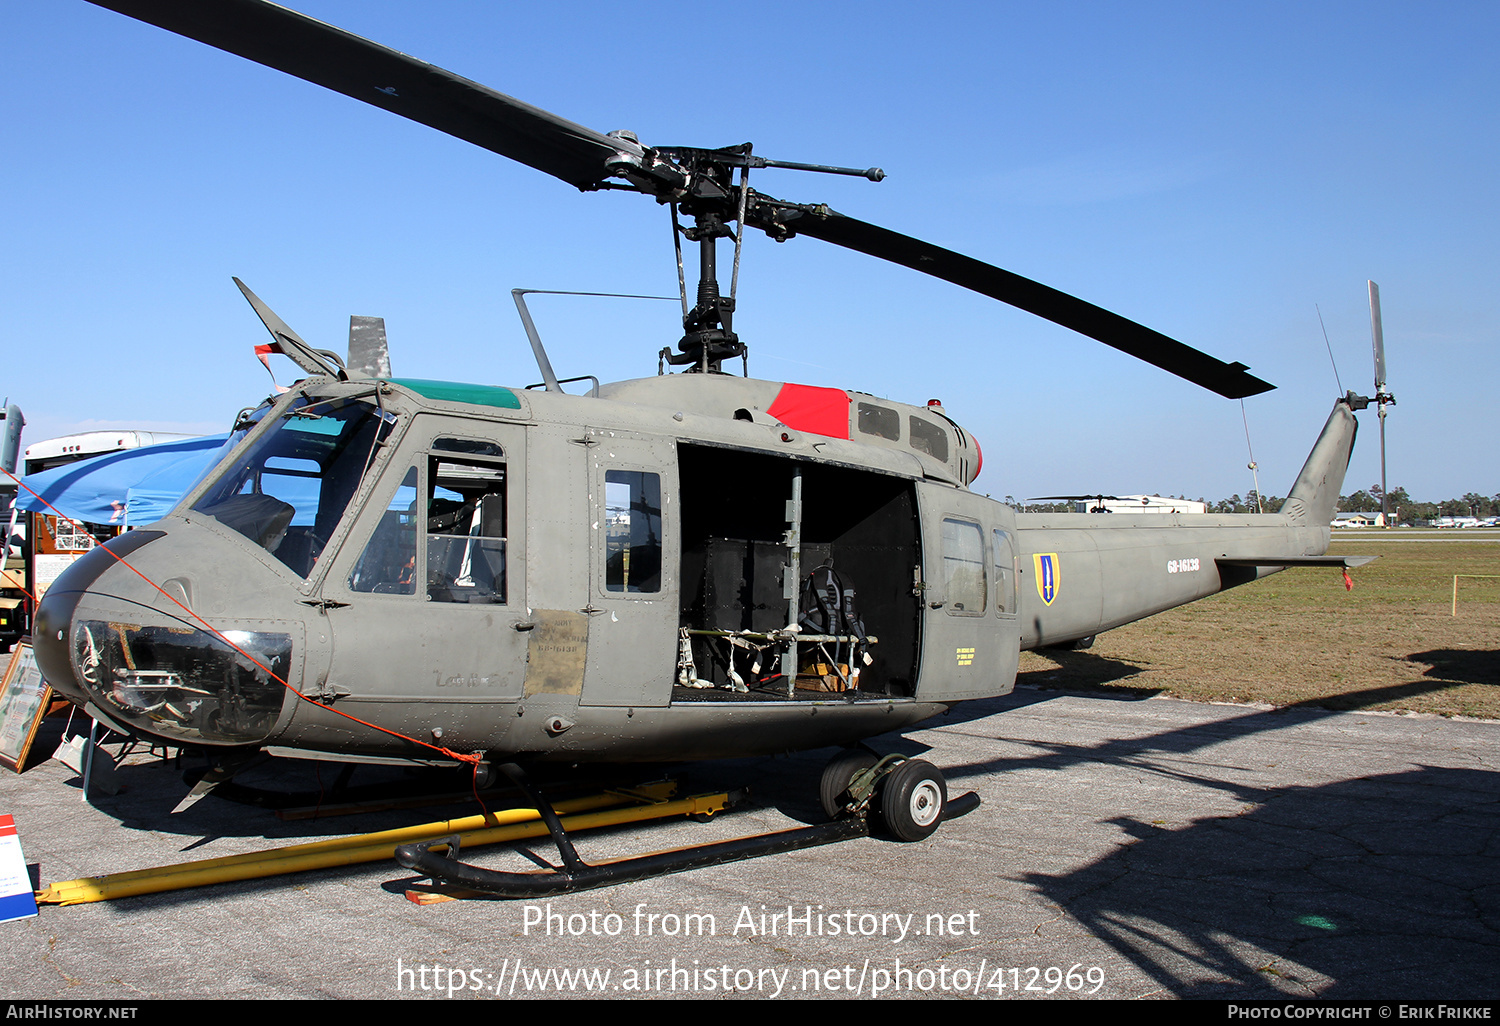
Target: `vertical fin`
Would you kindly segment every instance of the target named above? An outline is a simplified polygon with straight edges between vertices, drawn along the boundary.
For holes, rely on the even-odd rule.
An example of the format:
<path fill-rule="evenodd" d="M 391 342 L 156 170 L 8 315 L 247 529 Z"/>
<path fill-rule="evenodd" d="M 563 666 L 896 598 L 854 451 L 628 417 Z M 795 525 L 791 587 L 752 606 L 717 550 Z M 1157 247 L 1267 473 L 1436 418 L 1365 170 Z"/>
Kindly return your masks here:
<path fill-rule="evenodd" d="M 1334 515 L 1349 462 L 1357 430 L 1357 421 L 1352 412 L 1350 399 L 1342 398 L 1337 400 L 1325 426 L 1280 511 L 1295 520 L 1305 521 L 1309 525 L 1327 529 Z"/>
<path fill-rule="evenodd" d="M 21 451 L 20 440 L 25 421 L 21 411 L 17 405 L 7 403 L 3 411 L 0 411 L 0 448 L 0 468 L 12 474 L 16 471 Z"/>

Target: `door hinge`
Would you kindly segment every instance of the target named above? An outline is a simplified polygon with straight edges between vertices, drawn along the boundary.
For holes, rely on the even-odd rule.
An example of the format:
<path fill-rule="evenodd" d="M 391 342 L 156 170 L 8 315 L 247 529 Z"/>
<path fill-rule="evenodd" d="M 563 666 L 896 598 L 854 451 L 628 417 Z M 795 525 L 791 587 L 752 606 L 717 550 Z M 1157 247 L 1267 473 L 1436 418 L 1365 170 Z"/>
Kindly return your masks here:
<path fill-rule="evenodd" d="M 316 688 L 304 692 L 305 697 L 325 705 L 330 705 L 340 698 L 347 697 L 353 693 L 348 689 L 340 685 L 324 682 Z"/>
<path fill-rule="evenodd" d="M 346 607 L 351 603 L 341 601 L 323 598 L 318 599 L 309 599 L 301 600 L 301 604 L 308 605 L 317 608 L 326 613 L 327 609 Z"/>

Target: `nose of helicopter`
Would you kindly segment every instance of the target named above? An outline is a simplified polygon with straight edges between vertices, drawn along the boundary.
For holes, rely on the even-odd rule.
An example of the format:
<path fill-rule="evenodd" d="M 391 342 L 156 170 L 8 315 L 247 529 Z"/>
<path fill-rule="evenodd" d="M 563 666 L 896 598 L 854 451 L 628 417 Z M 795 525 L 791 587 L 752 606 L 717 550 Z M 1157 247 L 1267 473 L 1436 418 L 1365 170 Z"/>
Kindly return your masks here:
<path fill-rule="evenodd" d="M 273 582 L 282 594 L 291 589 L 262 564 L 244 558 L 230 542 L 186 523 L 170 531 L 138 530 L 123 535 L 77 559 L 48 589 L 34 617 L 33 646 L 43 678 L 57 691 L 111 725 L 174 744 L 226 746 L 262 743 L 273 733 L 299 680 L 293 656 L 305 633 L 300 618 L 245 620 L 232 615 L 227 586 L 250 598 Z M 198 604 L 217 612 L 209 621 L 199 620 L 193 611 Z M 257 589 L 253 581 L 272 576 Z"/>

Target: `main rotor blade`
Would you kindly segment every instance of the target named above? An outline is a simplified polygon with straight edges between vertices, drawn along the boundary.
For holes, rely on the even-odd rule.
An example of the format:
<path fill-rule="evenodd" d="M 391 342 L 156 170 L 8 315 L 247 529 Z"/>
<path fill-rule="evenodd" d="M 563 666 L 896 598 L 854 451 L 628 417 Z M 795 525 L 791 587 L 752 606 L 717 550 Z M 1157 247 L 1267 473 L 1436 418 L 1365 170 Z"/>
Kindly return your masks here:
<path fill-rule="evenodd" d="M 1006 303 L 1072 329 L 1226 397 L 1236 399 L 1272 390 L 1275 386 L 1248 374 L 1246 364 L 1228 364 L 1142 325 L 1053 288 L 977 260 L 895 232 L 829 211 L 826 217 L 804 212 L 780 222 L 796 232 L 921 271 Z"/>
<path fill-rule="evenodd" d="M 1060 495 L 1036 497 L 1029 498 L 1025 501 L 1031 502 L 1038 501 L 1080 501 L 1094 499 L 1102 501 L 1108 500 L 1113 501 L 1123 501 L 1119 497 L 1111 495 L 1090 494 L 1088 495 Z"/>
<path fill-rule="evenodd" d="M 606 136 L 462 77 L 301 14 L 260 0 L 89 0 L 101 6 L 210 45 L 384 109 L 531 166 L 582 189 L 594 188 L 610 174 L 604 162 L 622 152 L 639 158 L 645 150 L 635 142 Z"/>

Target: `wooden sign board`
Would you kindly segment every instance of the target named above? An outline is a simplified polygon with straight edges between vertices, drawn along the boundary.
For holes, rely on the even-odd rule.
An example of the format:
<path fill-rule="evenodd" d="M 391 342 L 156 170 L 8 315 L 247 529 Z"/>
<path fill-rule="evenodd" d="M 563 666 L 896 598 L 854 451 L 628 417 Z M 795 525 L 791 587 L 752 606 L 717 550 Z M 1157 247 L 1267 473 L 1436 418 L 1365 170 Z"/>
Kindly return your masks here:
<path fill-rule="evenodd" d="M 51 689 L 42 678 L 29 639 L 22 639 L 15 647 L 0 684 L 0 762 L 17 773 L 21 772 L 41 721 L 50 703 Z"/>

